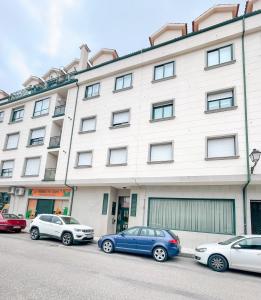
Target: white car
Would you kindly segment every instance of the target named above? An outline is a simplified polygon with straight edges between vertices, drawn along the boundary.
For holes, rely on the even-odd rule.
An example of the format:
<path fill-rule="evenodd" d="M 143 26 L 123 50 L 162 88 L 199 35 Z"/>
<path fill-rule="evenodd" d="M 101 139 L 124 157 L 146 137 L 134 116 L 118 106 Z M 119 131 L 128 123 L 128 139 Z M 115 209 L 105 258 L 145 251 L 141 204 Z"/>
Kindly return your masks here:
<path fill-rule="evenodd" d="M 30 234 L 32 240 L 36 240 L 43 236 L 47 236 L 55 238 L 61 240 L 64 245 L 68 246 L 76 242 L 83 242 L 92 241 L 94 237 L 94 232 L 93 228 L 85 225 L 81 225 L 77 220 L 70 216 L 46 214 L 41 214 L 34 219 L 30 225 Z"/>
<path fill-rule="evenodd" d="M 215 271 L 222 272 L 229 268 L 233 269 L 237 269 L 261 273 L 261 235 L 240 235 L 223 242 L 217 243 L 204 244 L 199 246 L 195 249 L 195 260 L 199 262 L 208 266 Z"/>

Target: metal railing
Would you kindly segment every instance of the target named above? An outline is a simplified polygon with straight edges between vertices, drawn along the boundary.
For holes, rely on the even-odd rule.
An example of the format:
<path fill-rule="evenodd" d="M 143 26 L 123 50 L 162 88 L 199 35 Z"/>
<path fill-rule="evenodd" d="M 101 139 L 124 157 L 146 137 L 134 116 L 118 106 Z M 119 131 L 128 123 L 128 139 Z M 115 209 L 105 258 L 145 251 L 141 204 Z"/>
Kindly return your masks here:
<path fill-rule="evenodd" d="M 56 168 L 47 168 L 46 170 L 45 168 L 44 180 L 47 181 L 54 181 L 55 179 L 56 172 Z"/>
<path fill-rule="evenodd" d="M 49 147 L 47 148 L 59 148 L 60 146 L 61 136 L 52 136 L 54 137 L 50 137 Z"/>
<path fill-rule="evenodd" d="M 56 106 L 55 108 L 53 117 L 56 117 L 61 116 L 65 114 L 65 105 L 59 105 L 61 106 Z"/>

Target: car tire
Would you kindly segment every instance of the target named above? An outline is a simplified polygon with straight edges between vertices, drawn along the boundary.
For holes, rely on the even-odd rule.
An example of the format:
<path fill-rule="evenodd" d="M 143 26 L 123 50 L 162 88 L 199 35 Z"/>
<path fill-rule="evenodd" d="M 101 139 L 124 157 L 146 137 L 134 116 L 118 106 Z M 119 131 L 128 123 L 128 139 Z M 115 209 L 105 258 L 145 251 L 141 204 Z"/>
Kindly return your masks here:
<path fill-rule="evenodd" d="M 62 236 L 62 241 L 63 245 L 68 246 L 72 245 L 73 241 L 73 237 L 71 233 L 67 232 L 65 232 Z"/>
<path fill-rule="evenodd" d="M 108 240 L 105 240 L 102 244 L 102 250 L 106 253 L 112 253 L 114 251 L 114 247 L 112 241 Z"/>
<path fill-rule="evenodd" d="M 165 248 L 158 246 L 153 249 L 153 258 L 158 262 L 163 262 L 167 260 L 168 258 L 168 254 Z"/>
<path fill-rule="evenodd" d="M 30 234 L 32 240 L 38 240 L 40 237 L 39 229 L 35 227 L 31 229 Z"/>
<path fill-rule="evenodd" d="M 223 272 L 227 270 L 228 268 L 228 263 L 225 257 L 221 255 L 217 254 L 213 254 L 215 255 L 211 255 L 208 260 L 208 266 L 213 270 L 217 272 Z"/>

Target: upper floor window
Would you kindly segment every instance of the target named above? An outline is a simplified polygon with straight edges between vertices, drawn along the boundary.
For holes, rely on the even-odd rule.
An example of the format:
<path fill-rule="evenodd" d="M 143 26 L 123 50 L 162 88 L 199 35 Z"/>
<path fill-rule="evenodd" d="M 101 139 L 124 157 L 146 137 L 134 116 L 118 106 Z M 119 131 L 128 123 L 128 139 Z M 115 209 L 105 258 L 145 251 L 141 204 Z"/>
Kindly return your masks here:
<path fill-rule="evenodd" d="M 14 160 L 5 160 L 7 161 L 2 161 L 1 170 L 1 177 L 12 177 L 13 174 Z"/>
<path fill-rule="evenodd" d="M 87 151 L 85 152 L 78 152 L 77 155 L 77 161 L 76 166 L 79 167 L 91 167 L 92 165 L 92 151 Z"/>
<path fill-rule="evenodd" d="M 227 90 L 227 91 L 208 93 L 207 96 L 207 110 L 216 110 L 228 108 L 234 106 L 234 95 L 233 90 Z"/>
<path fill-rule="evenodd" d="M 96 118 L 94 115 L 93 117 L 85 118 L 81 120 L 80 132 L 92 132 L 96 130 Z"/>
<path fill-rule="evenodd" d="M 162 119 L 169 118 L 173 117 L 174 113 L 173 105 L 173 101 L 167 101 L 169 102 L 165 102 L 154 104 L 153 103 L 152 110 L 152 118 L 153 120 L 157 120 Z"/>
<path fill-rule="evenodd" d="M 40 116 L 48 114 L 49 110 L 49 99 L 45 99 L 37 101 L 36 100 L 35 104 L 33 116 L 36 117 L 36 116 Z"/>
<path fill-rule="evenodd" d="M 14 133 L 12 134 L 8 134 L 7 137 L 6 141 L 5 150 L 8 150 L 17 149 L 18 145 L 19 137 L 19 133 Z"/>
<path fill-rule="evenodd" d="M 127 74 L 116 78 L 115 81 L 115 91 L 121 90 L 123 89 L 130 88 L 132 85 L 132 74 Z"/>
<path fill-rule="evenodd" d="M 12 110 L 11 117 L 10 121 L 12 122 L 16 122 L 21 121 L 23 120 L 24 112 L 24 107 L 18 107 L 20 108 L 15 108 Z"/>
<path fill-rule="evenodd" d="M 207 65 L 208 67 L 217 65 L 232 61 L 233 57 L 233 54 L 232 45 L 227 46 L 223 47 L 217 49 L 211 50 L 207 52 Z"/>
<path fill-rule="evenodd" d="M 27 158 L 25 159 L 24 176 L 37 176 L 39 175 L 40 165 L 40 157 L 35 157 L 31 158 Z"/>
<path fill-rule="evenodd" d="M 0 111 L 0 122 L 3 122 L 4 116 L 4 111 Z"/>
<path fill-rule="evenodd" d="M 108 165 L 110 166 L 125 165 L 127 164 L 127 147 L 122 147 L 118 148 L 113 148 L 109 149 Z"/>
<path fill-rule="evenodd" d="M 130 116 L 130 110 L 123 110 L 125 111 L 113 112 L 112 117 L 112 127 L 121 126 L 121 125 L 125 125 L 129 124 Z"/>
<path fill-rule="evenodd" d="M 85 93 L 85 97 L 86 99 L 99 96 L 100 87 L 100 83 L 97 83 L 86 87 Z"/>
<path fill-rule="evenodd" d="M 42 145 L 44 142 L 45 132 L 45 128 L 39 128 L 35 129 L 32 129 L 30 133 L 29 144 L 31 146 L 38 145 Z"/>
<path fill-rule="evenodd" d="M 167 142 L 165 143 L 152 144 L 150 145 L 149 154 L 149 163 L 171 162 L 173 161 L 173 146 L 172 142 Z"/>
<path fill-rule="evenodd" d="M 207 138 L 207 159 L 223 158 L 227 158 L 234 157 L 237 155 L 236 141 L 236 136 L 234 135 L 232 136 L 231 136 Z"/>
<path fill-rule="evenodd" d="M 173 77 L 175 74 L 175 61 L 171 62 L 160 65 L 154 67 L 154 80 L 158 80 L 166 78 Z"/>

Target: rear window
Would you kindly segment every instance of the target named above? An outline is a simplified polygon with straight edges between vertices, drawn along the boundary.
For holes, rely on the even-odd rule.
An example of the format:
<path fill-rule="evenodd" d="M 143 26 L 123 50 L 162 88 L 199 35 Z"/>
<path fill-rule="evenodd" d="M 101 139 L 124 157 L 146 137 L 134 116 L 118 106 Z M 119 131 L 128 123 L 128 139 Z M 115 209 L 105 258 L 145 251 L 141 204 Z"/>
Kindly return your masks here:
<path fill-rule="evenodd" d="M 9 214 L 3 213 L 2 215 L 4 219 L 19 219 L 19 217 L 17 215 L 13 214 Z"/>
<path fill-rule="evenodd" d="M 175 233 L 170 230 L 166 230 L 171 236 L 173 239 L 178 239 L 178 236 L 174 234 Z"/>
<path fill-rule="evenodd" d="M 42 215 L 38 218 L 42 221 L 49 222 L 51 222 L 52 219 L 52 215 Z"/>

